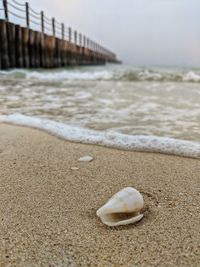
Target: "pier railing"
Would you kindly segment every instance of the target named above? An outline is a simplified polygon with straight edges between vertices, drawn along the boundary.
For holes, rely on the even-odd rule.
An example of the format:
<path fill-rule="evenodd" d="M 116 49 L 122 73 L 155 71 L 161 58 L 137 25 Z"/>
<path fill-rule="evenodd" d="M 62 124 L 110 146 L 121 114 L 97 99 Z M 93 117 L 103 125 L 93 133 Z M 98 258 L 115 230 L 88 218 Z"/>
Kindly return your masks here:
<path fill-rule="evenodd" d="M 57 67 L 69 64 L 99 64 L 107 62 L 118 62 L 115 54 L 108 49 L 79 32 L 67 26 L 63 23 L 61 23 L 54 18 L 50 18 L 42 11 L 39 12 L 31 8 L 28 2 L 22 3 L 16 0 L 0 0 L 0 42 L 1 54 L 0 56 L 1 68 L 9 66 L 12 67 L 20 67 L 19 65 L 34 67 L 41 65 L 41 67 Z M 11 59 L 7 64 L 5 61 L 5 54 L 7 48 L 8 53 L 8 57 L 15 57 L 18 55 L 22 58 L 23 64 L 11 64 L 13 60 Z M 34 61 L 33 56 L 37 56 L 36 61 L 41 61 L 40 64 L 30 64 L 31 61 Z M 49 56 L 43 54 L 45 49 L 49 51 Z M 44 57 L 49 58 L 50 63 L 45 62 Z M 13 53 L 16 55 L 9 55 L 9 53 Z M 16 47 L 19 46 L 21 41 L 21 47 Z M 14 46 L 13 42 L 15 42 L 15 48 Z M 1 59 L 3 56 L 3 63 Z"/>

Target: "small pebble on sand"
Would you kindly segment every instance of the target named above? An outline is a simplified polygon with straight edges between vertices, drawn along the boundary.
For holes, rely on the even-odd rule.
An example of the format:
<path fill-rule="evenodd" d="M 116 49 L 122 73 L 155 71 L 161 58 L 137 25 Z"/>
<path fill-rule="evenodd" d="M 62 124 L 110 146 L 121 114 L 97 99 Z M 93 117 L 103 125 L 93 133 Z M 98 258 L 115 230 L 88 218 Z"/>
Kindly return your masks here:
<path fill-rule="evenodd" d="M 80 160 L 77 161 L 82 162 L 91 162 L 93 159 L 93 157 L 89 156 L 84 156 L 78 159 Z"/>

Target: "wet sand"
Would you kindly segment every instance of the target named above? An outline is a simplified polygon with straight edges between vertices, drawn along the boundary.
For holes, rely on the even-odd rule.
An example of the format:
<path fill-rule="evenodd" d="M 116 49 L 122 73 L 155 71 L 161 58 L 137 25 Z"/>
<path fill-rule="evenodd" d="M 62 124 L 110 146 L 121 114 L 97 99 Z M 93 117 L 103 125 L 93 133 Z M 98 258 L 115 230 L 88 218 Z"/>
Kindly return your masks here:
<path fill-rule="evenodd" d="M 200 210 L 199 206 L 200 192 L 200 160 L 150 153 L 130 152 L 90 145 L 79 144 L 67 142 L 37 130 L 22 127 L 0 124 L 0 266 L 8 267 L 59 266 L 97 266 L 101 267 L 136 266 L 199 266 L 200 258 Z M 134 225 L 112 228 L 103 225 L 96 215 L 96 210 L 101 206 L 115 193 L 126 186 L 133 186 L 143 194 L 145 203 L 143 220 Z M 90 155 L 95 159 L 89 163 L 81 163 L 77 160 L 84 155 Z"/>

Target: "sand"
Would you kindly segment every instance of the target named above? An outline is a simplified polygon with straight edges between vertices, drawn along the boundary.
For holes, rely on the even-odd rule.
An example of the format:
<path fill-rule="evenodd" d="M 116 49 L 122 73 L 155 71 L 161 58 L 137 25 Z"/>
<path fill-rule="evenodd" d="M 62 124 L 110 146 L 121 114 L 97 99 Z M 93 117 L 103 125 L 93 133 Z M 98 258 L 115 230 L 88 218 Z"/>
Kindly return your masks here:
<path fill-rule="evenodd" d="M 96 146 L 66 142 L 48 134 L 34 129 L 1 124 L 0 129 L 0 266 L 20 267 L 47 266 L 97 266 L 102 267 L 117 266 L 200 266 L 200 212 L 199 208 L 200 192 L 200 160 L 159 154 L 130 152 Z M 96 210 L 102 205 L 115 193 L 126 186 L 134 186 L 143 194 L 145 202 L 144 219 L 135 225 L 112 228 L 103 225 L 96 215 Z M 81 163 L 77 160 L 86 154 L 95 158 L 91 163 Z"/>

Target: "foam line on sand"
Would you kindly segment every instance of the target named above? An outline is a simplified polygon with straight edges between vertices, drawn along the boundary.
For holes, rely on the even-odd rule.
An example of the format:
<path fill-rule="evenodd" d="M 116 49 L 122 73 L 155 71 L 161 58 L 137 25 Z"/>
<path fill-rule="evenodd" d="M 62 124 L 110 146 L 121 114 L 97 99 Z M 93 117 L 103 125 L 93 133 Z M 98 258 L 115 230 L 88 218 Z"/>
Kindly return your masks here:
<path fill-rule="evenodd" d="M 111 131 L 98 131 L 85 128 L 82 128 L 47 119 L 32 116 L 28 116 L 20 114 L 13 114 L 11 115 L 4 115 L 0 116 L 0 122 L 10 123 L 40 129 L 57 136 L 65 140 L 70 141 L 81 143 L 90 144 L 94 144 L 109 147 L 120 149 L 124 149 L 133 151 L 148 152 L 155 152 L 182 156 L 196 158 L 200 158 L 200 142 L 195 142 L 165 137 L 154 136 L 132 135 L 128 135 L 115 132 Z"/>

